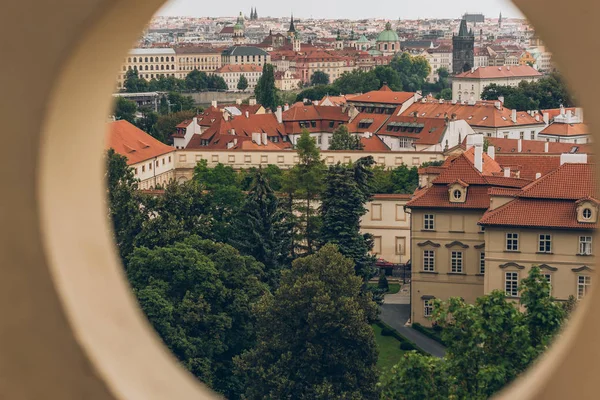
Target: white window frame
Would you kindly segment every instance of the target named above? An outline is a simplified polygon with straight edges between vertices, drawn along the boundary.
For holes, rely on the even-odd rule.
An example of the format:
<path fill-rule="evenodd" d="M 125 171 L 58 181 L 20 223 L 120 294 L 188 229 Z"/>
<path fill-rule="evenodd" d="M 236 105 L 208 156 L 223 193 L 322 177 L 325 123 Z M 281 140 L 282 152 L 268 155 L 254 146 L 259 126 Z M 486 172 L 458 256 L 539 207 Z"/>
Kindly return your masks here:
<path fill-rule="evenodd" d="M 552 235 L 548 234 L 539 234 L 538 239 L 538 252 L 543 253 L 551 253 L 552 251 Z"/>
<path fill-rule="evenodd" d="M 424 317 L 429 317 L 432 315 L 433 307 L 433 303 L 432 305 L 433 300 L 429 299 L 425 300 L 424 301 Z"/>
<path fill-rule="evenodd" d="M 463 273 L 463 252 L 461 251 L 452 251 L 451 254 L 451 272 L 454 273 Z"/>
<path fill-rule="evenodd" d="M 592 255 L 592 236 L 579 236 L 579 254 L 586 255 Z"/>
<path fill-rule="evenodd" d="M 516 272 L 511 271 L 509 272 L 505 272 L 505 292 L 508 297 L 518 297 L 518 290 L 519 280 L 518 273 Z"/>
<path fill-rule="evenodd" d="M 505 250 L 508 251 L 519 251 L 519 233 L 515 233 L 511 232 L 512 233 L 506 233 Z"/>
<path fill-rule="evenodd" d="M 423 253 L 423 271 L 428 272 L 434 272 L 435 270 L 435 251 L 433 250 L 424 250 Z"/>
<path fill-rule="evenodd" d="M 577 299 L 579 300 L 584 298 L 587 293 L 591 288 L 591 276 L 587 275 L 578 275 L 577 284 Z"/>
<path fill-rule="evenodd" d="M 435 215 L 433 214 L 425 214 L 424 216 L 423 229 L 426 230 L 432 231 L 435 230 Z"/>
<path fill-rule="evenodd" d="M 480 256 L 479 271 L 480 274 L 485 274 L 485 252 L 480 252 Z"/>

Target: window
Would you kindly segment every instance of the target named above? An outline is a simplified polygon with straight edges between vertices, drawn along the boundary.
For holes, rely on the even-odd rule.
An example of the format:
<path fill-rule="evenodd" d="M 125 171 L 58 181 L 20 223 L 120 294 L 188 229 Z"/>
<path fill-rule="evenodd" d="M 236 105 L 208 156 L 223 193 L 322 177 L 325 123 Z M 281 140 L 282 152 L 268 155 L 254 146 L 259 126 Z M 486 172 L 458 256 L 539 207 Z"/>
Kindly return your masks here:
<path fill-rule="evenodd" d="M 454 199 L 458 200 L 462 197 L 462 193 L 459 189 L 453 191 L 453 195 Z"/>
<path fill-rule="evenodd" d="M 534 140 L 535 138 L 535 132 L 533 129 L 530 133 L 530 140 Z"/>
<path fill-rule="evenodd" d="M 335 122 L 334 121 L 330 121 L 329 123 L 329 127 L 332 128 L 334 127 Z"/>
<path fill-rule="evenodd" d="M 433 308 L 433 304 L 432 300 L 424 300 L 424 316 L 427 317 L 431 316 L 432 314 Z"/>
<path fill-rule="evenodd" d="M 141 169 L 142 172 L 145 172 L 145 166 L 142 166 Z"/>
<path fill-rule="evenodd" d="M 377 254 L 381 254 L 381 240 L 382 240 L 381 236 L 374 236 L 373 239 L 373 248 L 372 253 Z"/>
<path fill-rule="evenodd" d="M 486 253 L 482 252 L 480 254 L 479 272 L 481 274 L 485 274 L 485 254 Z"/>
<path fill-rule="evenodd" d="M 506 236 L 506 251 L 518 251 L 519 249 L 518 244 L 519 238 L 519 234 L 517 233 L 507 233 Z"/>
<path fill-rule="evenodd" d="M 524 133 L 522 130 L 520 133 L 520 139 L 523 140 L 524 138 Z"/>
<path fill-rule="evenodd" d="M 451 254 L 451 272 L 454 273 L 462 273 L 463 271 L 463 252 L 461 251 L 452 251 Z"/>
<path fill-rule="evenodd" d="M 587 220 L 591 219 L 592 215 L 592 213 L 591 209 L 587 208 L 583 210 L 583 218 Z"/>
<path fill-rule="evenodd" d="M 551 251 L 551 235 L 547 234 L 540 234 L 539 237 L 539 252 L 548 253 L 552 252 Z"/>
<path fill-rule="evenodd" d="M 429 272 L 433 272 L 435 269 L 435 254 L 434 250 L 424 250 L 423 255 L 423 271 Z"/>
<path fill-rule="evenodd" d="M 517 297 L 518 295 L 518 273 L 516 272 L 506 272 L 505 275 L 505 292 L 507 296 L 512 297 Z"/>
<path fill-rule="evenodd" d="M 380 204 L 371 204 L 371 219 L 375 221 L 380 221 L 382 218 L 382 205 Z"/>
<path fill-rule="evenodd" d="M 584 255 L 591 255 L 592 253 L 592 237 L 590 236 L 580 236 L 579 239 L 579 254 Z"/>
<path fill-rule="evenodd" d="M 591 278 L 590 276 L 586 276 L 580 275 L 579 277 L 578 275 L 577 292 L 577 299 L 581 299 L 584 298 L 587 293 L 590 289 L 591 283 Z"/>
<path fill-rule="evenodd" d="M 149 170 L 152 170 L 152 163 L 150 163 L 148 164 Z"/>
<path fill-rule="evenodd" d="M 434 215 L 432 214 L 425 214 L 424 217 L 424 230 L 434 230 L 435 226 L 434 222 Z"/>

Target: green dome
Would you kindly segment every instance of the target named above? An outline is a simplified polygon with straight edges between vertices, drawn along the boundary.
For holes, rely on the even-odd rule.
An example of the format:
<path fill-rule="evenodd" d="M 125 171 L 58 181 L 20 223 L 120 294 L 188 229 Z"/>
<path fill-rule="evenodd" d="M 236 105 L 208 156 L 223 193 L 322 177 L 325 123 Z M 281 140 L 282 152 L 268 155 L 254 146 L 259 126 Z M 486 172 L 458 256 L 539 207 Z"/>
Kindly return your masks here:
<path fill-rule="evenodd" d="M 378 35 L 377 42 L 399 42 L 399 38 L 396 32 L 391 28 L 391 24 L 388 22 L 386 25 L 386 29 Z"/>
<path fill-rule="evenodd" d="M 368 39 L 364 36 L 366 35 L 362 35 L 358 41 L 356 42 L 359 43 L 369 43 Z"/>

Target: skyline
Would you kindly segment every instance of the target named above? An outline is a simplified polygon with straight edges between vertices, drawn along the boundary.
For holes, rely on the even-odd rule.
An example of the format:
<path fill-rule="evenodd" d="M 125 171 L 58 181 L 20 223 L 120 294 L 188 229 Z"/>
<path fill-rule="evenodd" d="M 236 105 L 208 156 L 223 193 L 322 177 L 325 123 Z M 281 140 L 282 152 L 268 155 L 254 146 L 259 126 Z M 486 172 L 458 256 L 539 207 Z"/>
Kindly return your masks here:
<path fill-rule="evenodd" d="M 245 15 L 249 13 L 251 7 L 256 7 L 259 17 L 286 17 L 292 14 L 298 18 L 337 19 L 352 19 L 379 18 L 393 20 L 403 19 L 436 18 L 443 18 L 447 19 L 458 18 L 466 12 L 475 13 L 482 13 L 488 18 L 497 18 L 500 13 L 507 18 L 523 18 L 523 14 L 508 0 L 489 0 L 485 2 L 478 0 L 462 0 L 458 2 L 449 2 L 442 0 L 426 0 L 415 3 L 408 7 L 399 2 L 382 2 L 369 5 L 369 14 L 365 15 L 363 4 L 355 0 L 350 0 L 347 7 L 340 9 L 336 3 L 325 3 L 315 0 L 306 0 L 301 7 L 294 7 L 281 3 L 275 3 L 265 0 L 232 0 L 226 3 L 214 2 L 199 2 L 195 0 L 170 0 L 155 15 L 162 16 L 219 17 L 236 17 L 241 10 Z"/>

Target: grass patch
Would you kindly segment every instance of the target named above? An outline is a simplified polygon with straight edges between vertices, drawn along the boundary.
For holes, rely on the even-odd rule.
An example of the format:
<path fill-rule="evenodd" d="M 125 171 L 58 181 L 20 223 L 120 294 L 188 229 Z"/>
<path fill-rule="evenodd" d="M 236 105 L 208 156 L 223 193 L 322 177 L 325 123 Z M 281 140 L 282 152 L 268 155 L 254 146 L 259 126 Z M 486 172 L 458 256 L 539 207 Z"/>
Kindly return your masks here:
<path fill-rule="evenodd" d="M 379 352 L 379 356 L 377 365 L 382 372 L 386 372 L 394 365 L 400 361 L 405 351 L 401 350 L 400 347 L 401 342 L 393 336 L 385 336 L 381 335 L 382 327 L 373 323 L 372 327 L 375 333 L 375 337 Z"/>
<path fill-rule="evenodd" d="M 395 294 L 399 292 L 401 287 L 401 284 L 397 283 L 389 283 L 388 288 L 388 292 L 387 290 L 386 294 Z M 367 285 L 371 288 L 378 288 L 378 283 L 376 282 L 371 282 Z"/>

